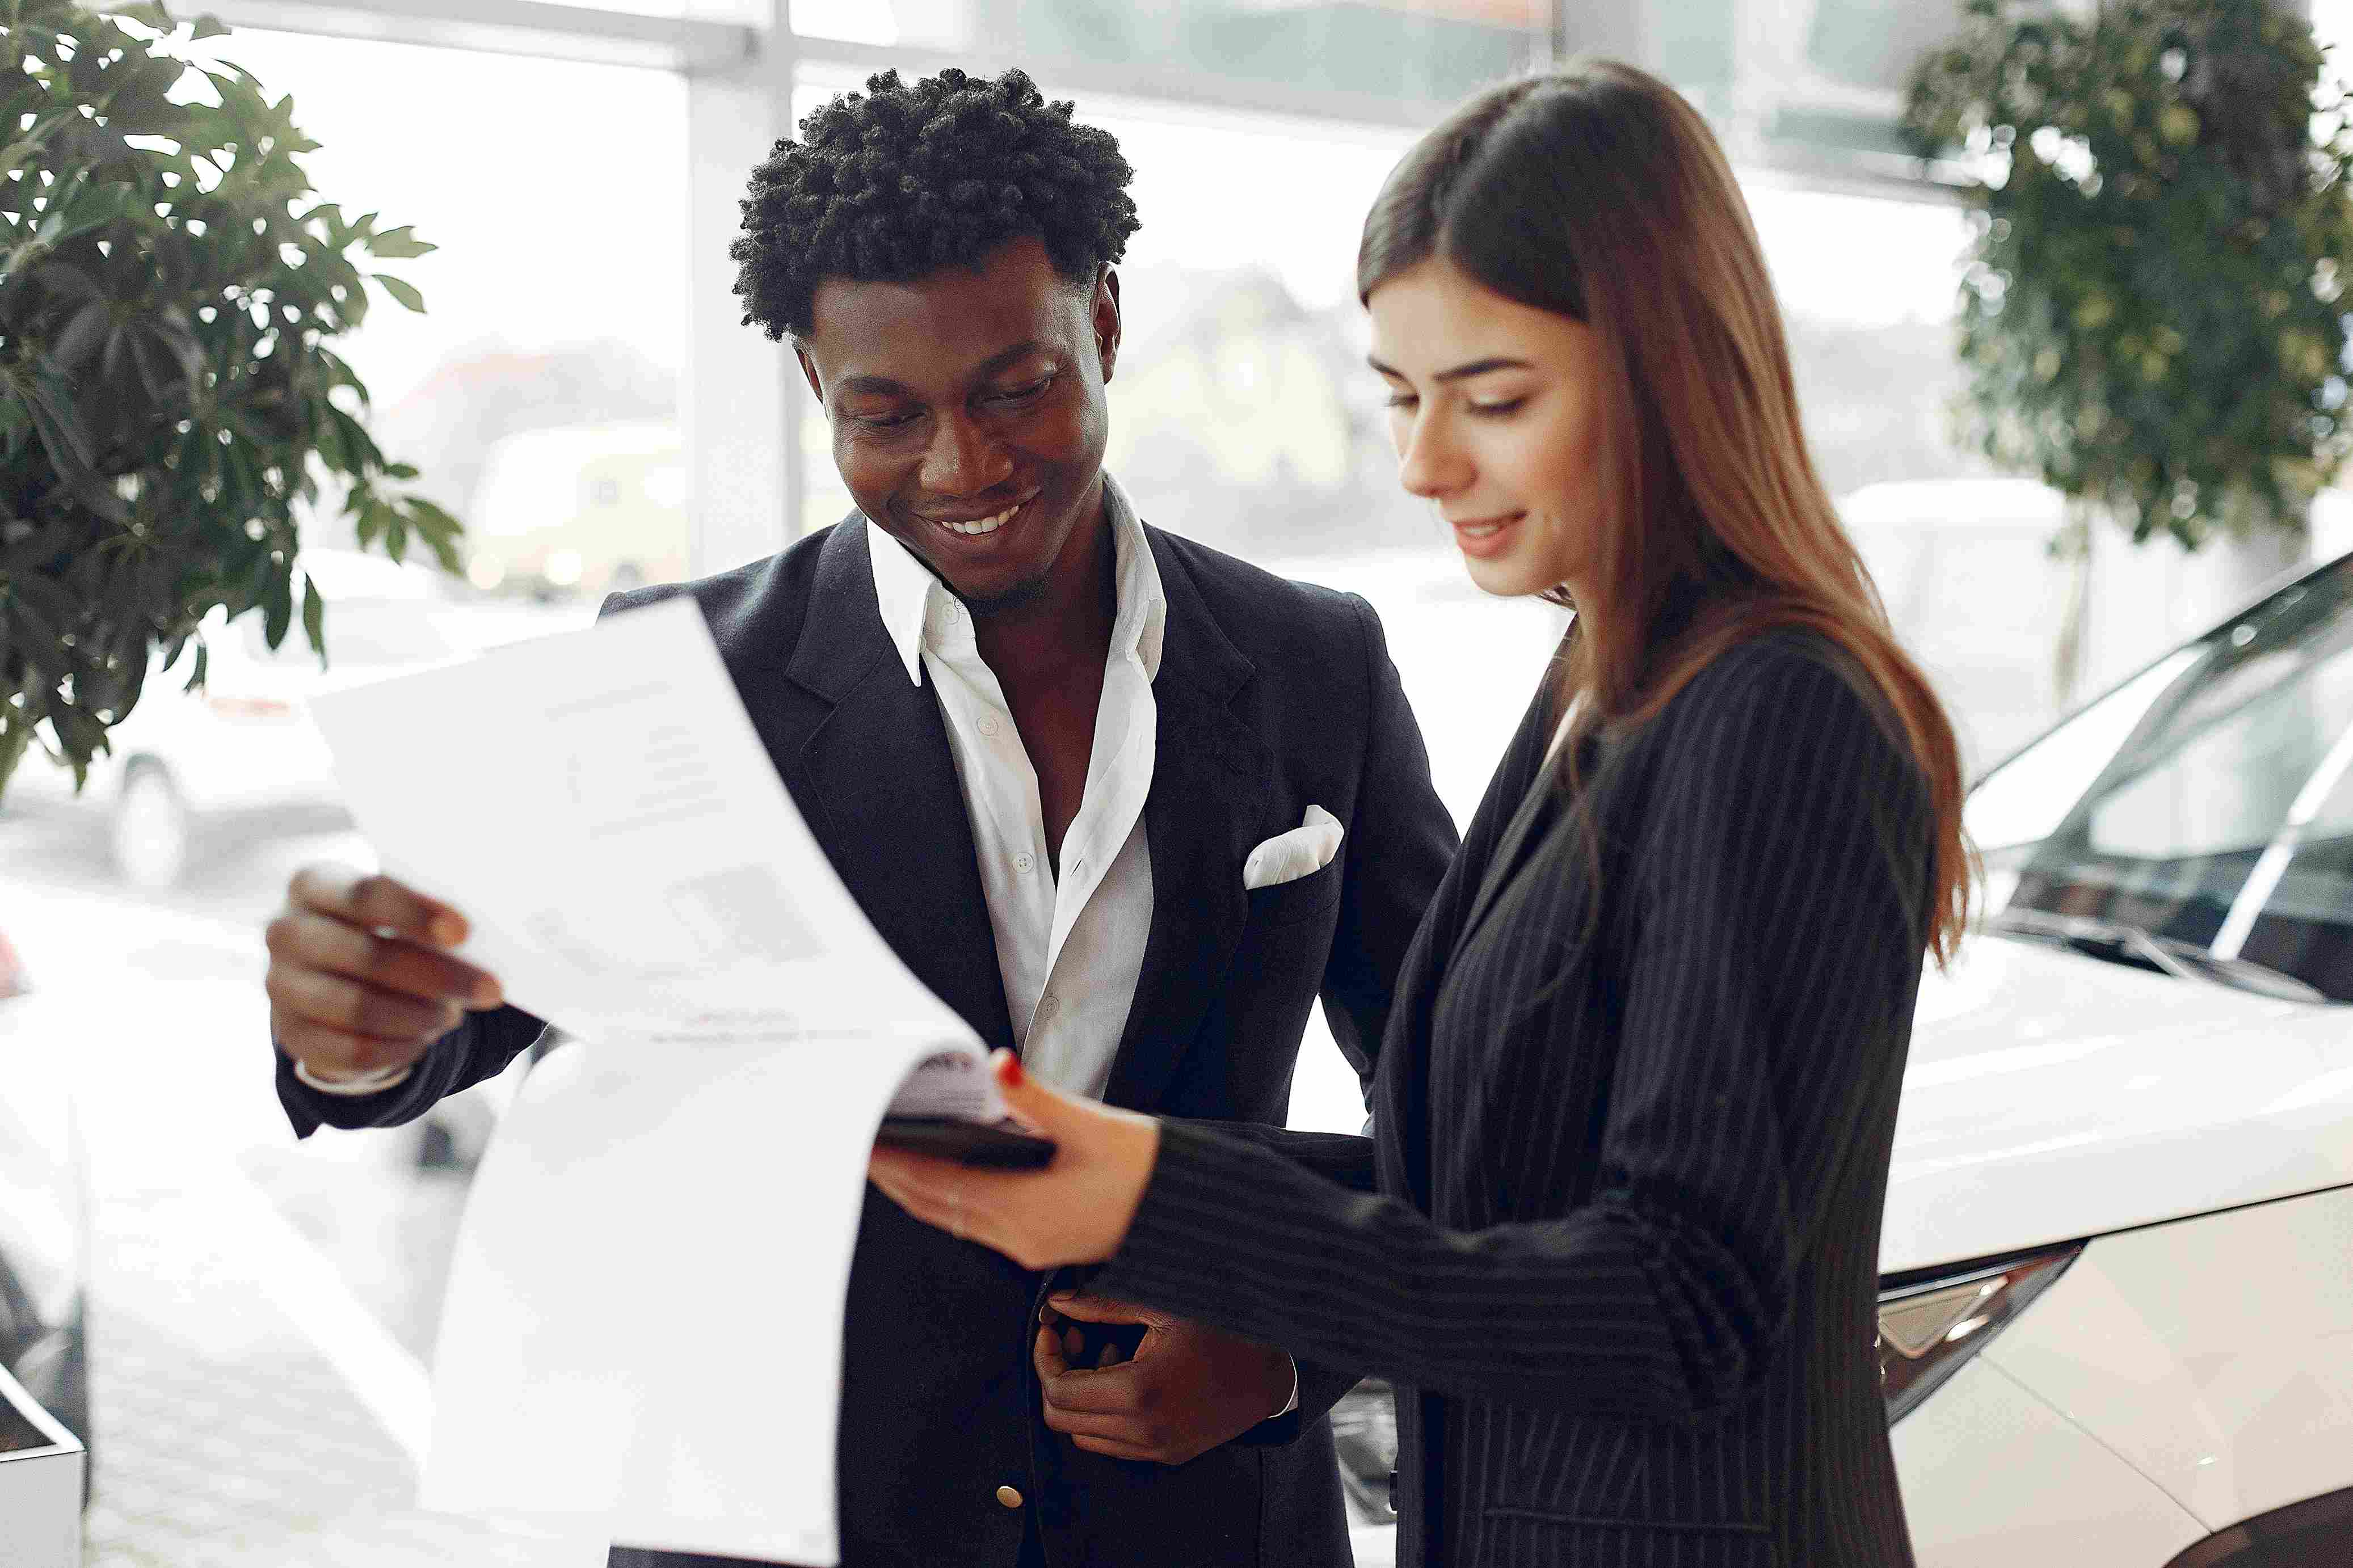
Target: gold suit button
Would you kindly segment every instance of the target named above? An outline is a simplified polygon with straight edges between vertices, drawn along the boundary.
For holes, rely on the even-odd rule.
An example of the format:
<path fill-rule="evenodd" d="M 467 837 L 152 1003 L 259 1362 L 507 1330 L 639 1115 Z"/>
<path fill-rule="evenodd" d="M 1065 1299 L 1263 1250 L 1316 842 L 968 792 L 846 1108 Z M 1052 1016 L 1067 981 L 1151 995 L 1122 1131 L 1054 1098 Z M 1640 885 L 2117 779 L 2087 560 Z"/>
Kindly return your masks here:
<path fill-rule="evenodd" d="M 1024 1500 L 1022 1494 L 1015 1488 L 1009 1485 L 1000 1485 L 996 1490 L 996 1497 L 1001 1505 L 1008 1509 L 1018 1509 L 1023 1505 Z"/>

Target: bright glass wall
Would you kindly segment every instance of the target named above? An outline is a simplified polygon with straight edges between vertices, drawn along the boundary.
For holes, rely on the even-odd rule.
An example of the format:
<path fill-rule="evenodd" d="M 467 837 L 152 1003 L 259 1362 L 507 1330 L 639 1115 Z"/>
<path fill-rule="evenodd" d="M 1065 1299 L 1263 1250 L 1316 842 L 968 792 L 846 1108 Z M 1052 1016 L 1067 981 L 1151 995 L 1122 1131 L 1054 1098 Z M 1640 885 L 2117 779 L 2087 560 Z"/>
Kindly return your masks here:
<path fill-rule="evenodd" d="M 269 1093 L 259 935 L 295 865 L 322 857 L 365 862 L 298 706 L 317 671 L 297 649 L 269 657 L 241 626 L 220 637 L 208 697 L 161 683 L 80 801 L 28 769 L 0 816 L 0 922 L 47 986 L 77 994 L 109 1057 L 90 1121 L 98 1180 L 100 1413 L 119 1413 L 92 1535 L 94 1563 L 195 1560 L 271 1509 L 267 1561 L 355 1561 L 392 1532 L 417 1542 L 417 1562 L 533 1562 L 522 1545 L 435 1534 L 403 1513 L 440 1274 L 468 1169 L 503 1091 L 475 1095 L 408 1132 L 291 1144 Z M 1352 274 L 1361 216 L 1412 134 L 1461 96 L 1549 54 L 1551 5 L 1512 0 L 1302 4 L 1288 0 L 795 0 L 794 119 L 874 68 L 1016 59 L 1123 141 L 1144 225 L 1123 268 L 1126 325 L 1108 461 L 1150 521 L 1283 573 L 1364 594 L 1380 612 L 1448 804 L 1466 818 L 1564 624 L 1557 611 L 1477 594 L 1430 510 L 1399 491 Z M 344 672 L 378 673 L 586 619 L 606 590 L 687 574 L 699 534 L 691 420 L 695 274 L 732 237 L 690 221 L 691 84 L 669 71 L 242 30 L 207 48 L 292 96 L 322 192 L 415 226 L 439 251 L 393 268 L 426 295 L 422 317 L 384 300 L 345 349 L 375 392 L 381 437 L 470 528 L 462 581 L 343 553 L 332 519 L 310 531 Z M 1899 618 L 1984 752 L 2031 721 L 2009 679 L 2016 647 L 1962 635 L 1969 617 L 2028 613 L 1994 588 L 2042 569 L 2031 496 L 1983 588 L 1956 594 L 1957 562 L 1987 562 L 1983 475 L 1943 441 L 1958 211 L 1940 203 L 1828 192 L 1749 160 L 1743 175 L 1783 299 L 1811 437 L 1826 482 L 1887 538 L 1870 543 Z M 165 1487 L 187 1427 L 273 1432 L 240 1404 L 261 1389 L 317 1463 L 281 1474 L 243 1451 L 207 1462 L 273 1492 L 226 1501 Z M 776 544 L 848 512 L 821 415 L 804 399 L 775 438 L 800 441 L 802 479 L 774 516 Z M 1732 25 L 1730 5 L 1650 8 L 1704 101 L 1727 111 L 1740 98 L 1709 73 Z M 1356 1086 L 1329 1047 L 1311 1042 L 1299 1074 L 1302 1123 L 1356 1126 Z M 591 8 L 761 26 L 762 0 L 594 0 Z"/>

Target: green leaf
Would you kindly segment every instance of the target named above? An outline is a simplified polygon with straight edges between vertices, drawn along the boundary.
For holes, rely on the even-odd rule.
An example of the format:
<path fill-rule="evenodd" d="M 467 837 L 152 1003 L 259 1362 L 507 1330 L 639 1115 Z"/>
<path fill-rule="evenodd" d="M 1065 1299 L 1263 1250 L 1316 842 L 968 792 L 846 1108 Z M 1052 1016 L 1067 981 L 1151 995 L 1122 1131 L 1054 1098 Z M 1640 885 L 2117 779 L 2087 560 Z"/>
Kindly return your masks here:
<path fill-rule="evenodd" d="M 372 275 L 392 298 L 413 312 L 425 313 L 427 308 L 422 295 L 411 285 L 389 275 L 376 273 Z"/>
<path fill-rule="evenodd" d="M 228 35 L 231 29 L 209 13 L 195 17 L 192 36 L 192 41 L 201 41 Z"/>
<path fill-rule="evenodd" d="M 112 324 L 112 315 L 108 300 L 94 298 L 72 314 L 64 329 L 53 339 L 51 355 L 60 368 L 69 373 L 78 370 L 90 359 Z"/>
<path fill-rule="evenodd" d="M 88 472 L 92 463 L 93 442 L 78 407 L 70 383 L 45 363 L 0 373 L 6 382 L 6 391 L 22 402 L 43 448 L 60 473 L 71 475 Z"/>
<path fill-rule="evenodd" d="M 302 624 L 309 645 L 324 660 L 326 654 L 323 628 L 325 604 L 315 583 L 306 572 L 303 575 L 303 592 L 301 610 Z"/>
<path fill-rule="evenodd" d="M 438 247 L 415 238 L 413 226 L 405 226 L 373 236 L 366 243 L 371 255 L 383 259 L 408 259 L 430 254 L 438 250 Z"/>
<path fill-rule="evenodd" d="M 281 644 L 290 626 L 293 612 L 290 568 L 280 563 L 269 563 L 262 589 L 261 605 L 264 614 L 264 636 L 267 646 L 274 650 Z"/>

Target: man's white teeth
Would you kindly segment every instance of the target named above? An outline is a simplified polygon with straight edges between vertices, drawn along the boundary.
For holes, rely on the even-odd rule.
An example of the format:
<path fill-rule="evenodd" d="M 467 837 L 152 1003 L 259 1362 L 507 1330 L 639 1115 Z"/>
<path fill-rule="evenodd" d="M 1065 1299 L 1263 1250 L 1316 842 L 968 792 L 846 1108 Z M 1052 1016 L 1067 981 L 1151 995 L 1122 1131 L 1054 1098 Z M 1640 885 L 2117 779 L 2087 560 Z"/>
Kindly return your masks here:
<path fill-rule="evenodd" d="M 1016 503 L 997 515 L 969 522 L 941 521 L 941 526 L 959 534 L 969 536 L 986 535 L 994 531 L 1009 521 L 1024 503 Z"/>

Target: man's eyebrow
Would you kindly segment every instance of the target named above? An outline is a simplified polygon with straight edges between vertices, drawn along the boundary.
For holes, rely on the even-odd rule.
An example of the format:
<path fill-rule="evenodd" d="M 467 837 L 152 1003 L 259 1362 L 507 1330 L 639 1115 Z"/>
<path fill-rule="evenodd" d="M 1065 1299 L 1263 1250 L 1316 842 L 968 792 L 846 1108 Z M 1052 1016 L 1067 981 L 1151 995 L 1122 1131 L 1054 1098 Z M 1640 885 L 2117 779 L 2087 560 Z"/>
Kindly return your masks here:
<path fill-rule="evenodd" d="M 1529 362 L 1508 356 L 1490 356 L 1436 373 L 1431 378 L 1434 382 L 1446 383 L 1506 369 L 1534 369 Z M 1367 355 L 1367 363 L 1377 374 L 1399 380 L 1409 379 L 1376 356 Z"/>
<path fill-rule="evenodd" d="M 1050 350 L 1050 345 L 1030 339 L 1010 346 L 986 359 L 967 374 L 967 379 L 986 379 L 998 374 L 1018 361 L 1034 353 Z M 915 395 L 913 389 L 892 378 L 875 374 L 860 374 L 844 378 L 837 386 L 842 395 L 864 395 L 881 396 Z"/>

